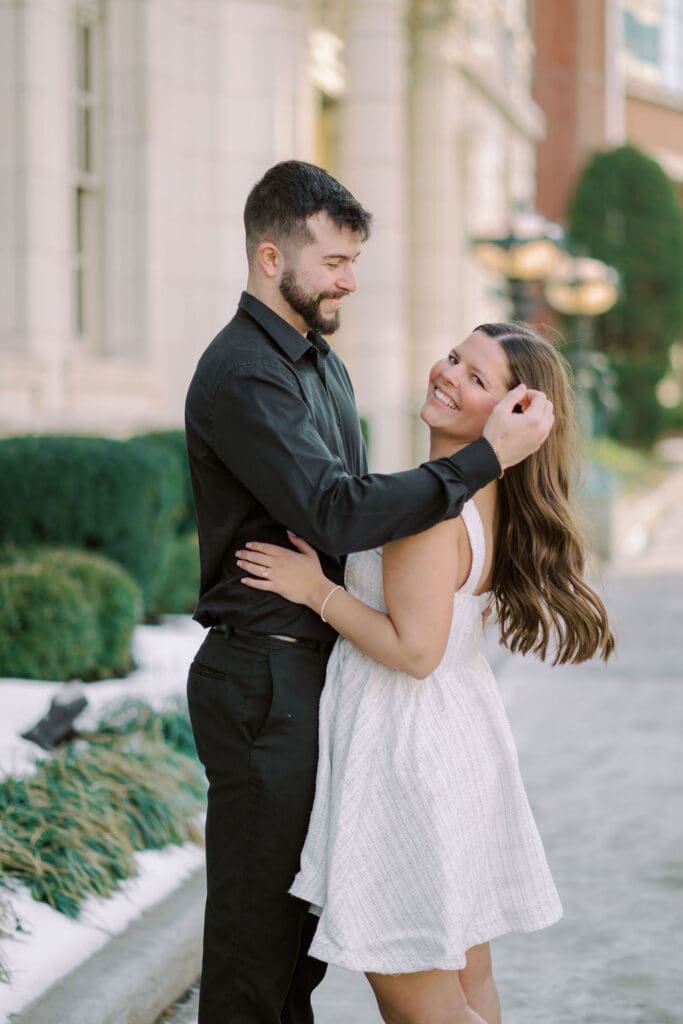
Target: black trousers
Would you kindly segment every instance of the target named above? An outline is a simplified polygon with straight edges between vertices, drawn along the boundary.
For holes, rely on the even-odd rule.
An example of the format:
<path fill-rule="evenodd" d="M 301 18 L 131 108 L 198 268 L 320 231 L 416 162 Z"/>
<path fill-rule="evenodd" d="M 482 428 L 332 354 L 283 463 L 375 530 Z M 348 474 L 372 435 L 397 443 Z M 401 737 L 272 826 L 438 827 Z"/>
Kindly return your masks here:
<path fill-rule="evenodd" d="M 317 757 L 318 707 L 330 646 L 314 649 L 281 641 L 227 636 L 210 631 L 188 672 L 188 701 L 196 745 L 209 782 L 206 834 L 207 896 L 198 1024 L 313 1024 L 310 995 L 325 973 L 326 965 L 306 954 L 318 920 L 308 913 L 308 905 L 287 894 L 296 873 L 313 800 Z"/>

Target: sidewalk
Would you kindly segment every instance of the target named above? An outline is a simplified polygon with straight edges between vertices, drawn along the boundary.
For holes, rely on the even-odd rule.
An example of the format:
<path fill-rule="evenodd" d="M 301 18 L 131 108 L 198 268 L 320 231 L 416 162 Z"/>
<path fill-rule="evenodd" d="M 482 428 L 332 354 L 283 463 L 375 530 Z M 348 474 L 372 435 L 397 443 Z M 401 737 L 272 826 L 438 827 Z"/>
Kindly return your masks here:
<path fill-rule="evenodd" d="M 518 744 L 527 789 L 565 907 L 565 918 L 558 926 L 535 935 L 504 937 L 493 947 L 506 1024 L 673 1024 L 680 1019 L 680 1000 L 675 988 L 679 970 L 675 937 L 683 933 L 680 854 L 683 834 L 676 808 L 681 767 L 680 738 L 683 733 L 683 674 L 680 663 L 680 637 L 683 620 L 683 470 L 677 470 L 647 501 L 646 509 L 622 509 L 621 539 L 637 528 L 638 513 L 647 536 L 639 551 L 623 552 L 606 575 L 607 604 L 618 634 L 619 652 L 607 668 L 597 664 L 552 670 L 532 660 L 508 656 L 495 644 L 490 651 Z M 199 874 L 15 1019 L 23 1024 L 151 1024 L 198 975 L 204 878 Z M 333 968 L 315 996 L 316 1024 L 376 1024 L 379 1018 L 365 979 Z M 174 1024 L 195 1024 L 196 998 L 190 998 L 172 1018 Z"/>

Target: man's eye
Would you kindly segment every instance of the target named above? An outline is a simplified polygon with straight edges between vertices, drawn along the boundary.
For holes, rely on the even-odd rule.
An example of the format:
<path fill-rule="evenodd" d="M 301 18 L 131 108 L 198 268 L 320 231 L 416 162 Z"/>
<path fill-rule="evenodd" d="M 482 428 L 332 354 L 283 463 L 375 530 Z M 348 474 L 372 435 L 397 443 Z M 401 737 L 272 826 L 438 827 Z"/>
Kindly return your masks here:
<path fill-rule="evenodd" d="M 448 357 L 448 361 L 452 363 L 453 364 L 457 364 L 458 362 L 458 358 L 456 354 L 452 352 L 451 352 Z"/>
<path fill-rule="evenodd" d="M 338 262 L 327 262 L 325 265 L 331 269 L 336 269 L 340 266 Z"/>

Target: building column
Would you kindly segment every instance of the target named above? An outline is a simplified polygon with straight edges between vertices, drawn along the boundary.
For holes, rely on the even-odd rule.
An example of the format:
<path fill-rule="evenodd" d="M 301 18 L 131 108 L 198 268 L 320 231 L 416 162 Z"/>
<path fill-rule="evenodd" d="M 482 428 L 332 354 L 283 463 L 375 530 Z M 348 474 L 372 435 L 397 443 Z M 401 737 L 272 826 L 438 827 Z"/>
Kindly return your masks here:
<path fill-rule="evenodd" d="M 2 278 L 9 290 L 2 292 L 0 323 L 0 357 L 2 361 L 0 401 L 0 424 L 32 428 L 57 416 L 62 404 L 62 380 L 71 340 L 71 209 L 64 197 L 70 179 L 69 144 L 70 137 L 68 20 L 57 0 L 27 1 L 20 5 L 5 4 L 0 11 L 2 110 L 7 128 L 0 165 L 2 196 L 0 210 Z"/>
<path fill-rule="evenodd" d="M 389 471 L 410 466 L 409 421 L 406 406 L 407 325 L 406 321 L 405 138 L 406 58 L 404 3 L 400 0 L 357 0 L 350 5 L 346 43 L 347 89 L 344 104 L 339 178 L 374 215 L 373 233 L 357 264 L 359 291 L 346 301 L 343 311 L 343 333 L 340 347 L 348 361 L 356 392 L 359 411 L 368 421 L 370 432 L 370 456 L 373 470 Z"/>
<path fill-rule="evenodd" d="M 449 26 L 439 20 L 415 26 L 411 67 L 409 151 L 410 162 L 409 289 L 409 318 L 410 340 L 409 391 L 413 413 L 414 459 L 426 458 L 426 435 L 417 418 L 425 396 L 429 370 L 435 361 L 446 354 L 462 334 L 467 269 L 463 253 L 465 244 L 466 162 L 458 125 L 465 94 L 461 79 L 447 58 L 446 43 Z"/>

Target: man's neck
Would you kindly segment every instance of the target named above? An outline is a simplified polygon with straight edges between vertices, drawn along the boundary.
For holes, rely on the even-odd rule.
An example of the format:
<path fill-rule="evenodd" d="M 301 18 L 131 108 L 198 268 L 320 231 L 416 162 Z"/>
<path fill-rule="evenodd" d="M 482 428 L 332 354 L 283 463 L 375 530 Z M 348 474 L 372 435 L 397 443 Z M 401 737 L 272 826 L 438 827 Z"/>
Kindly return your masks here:
<path fill-rule="evenodd" d="M 246 291 L 272 310 L 286 322 L 305 337 L 310 329 L 303 318 L 289 304 L 284 298 L 278 289 L 274 291 L 260 287 L 258 282 L 256 282 L 250 277 L 247 282 Z"/>

